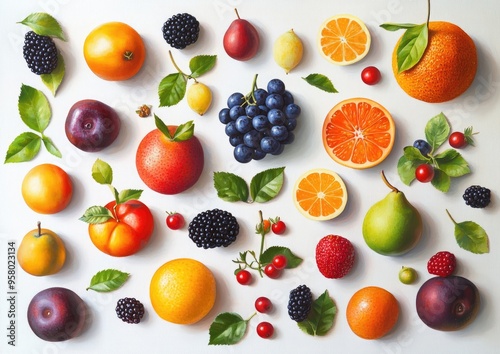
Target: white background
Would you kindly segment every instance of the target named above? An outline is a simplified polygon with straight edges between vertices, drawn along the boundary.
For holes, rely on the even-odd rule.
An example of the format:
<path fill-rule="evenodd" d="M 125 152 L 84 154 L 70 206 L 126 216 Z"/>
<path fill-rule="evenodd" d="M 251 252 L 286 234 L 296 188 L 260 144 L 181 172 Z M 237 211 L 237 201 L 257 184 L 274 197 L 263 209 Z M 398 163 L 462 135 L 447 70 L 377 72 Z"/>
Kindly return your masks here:
<path fill-rule="evenodd" d="M 500 264 L 498 237 L 498 180 L 500 165 L 496 156 L 500 121 L 498 58 L 500 54 L 498 22 L 499 2 L 492 0 L 472 1 L 433 1 L 431 19 L 455 22 L 473 38 L 478 50 L 479 66 L 475 82 L 461 97 L 443 104 L 430 104 L 411 99 L 397 85 L 391 72 L 391 53 L 401 32 L 392 33 L 378 27 L 383 22 L 425 22 L 427 2 L 411 0 L 335 1 L 247 1 L 239 0 L 193 1 L 110 1 L 24 0 L 0 3 L 0 80 L 1 107 L 0 150 L 4 155 L 12 139 L 26 130 L 16 109 L 21 83 L 43 90 L 50 102 L 53 115 L 46 132 L 62 152 L 62 159 L 55 158 L 43 149 L 32 162 L 1 165 L 0 299 L 6 299 L 6 245 L 10 239 L 20 243 L 22 236 L 35 227 L 38 220 L 64 238 L 68 253 L 67 263 L 59 274 L 37 278 L 17 269 L 17 348 L 7 346 L 7 301 L 0 300 L 0 353 L 78 353 L 83 352 L 220 353 L 320 352 L 365 353 L 493 353 L 499 344 L 500 322 L 498 268 Z M 264 87 L 271 78 L 281 78 L 303 109 L 294 143 L 280 156 L 242 165 L 235 162 L 217 114 L 233 91 L 249 92 L 254 74 L 259 74 L 258 85 Z M 155 127 L 152 118 L 140 119 L 133 111 L 142 103 L 153 104 L 153 111 L 169 125 L 195 119 L 195 133 L 204 145 L 206 165 L 200 181 L 191 189 L 173 197 L 150 191 L 139 178 L 135 168 L 135 151 L 142 137 Z M 361 95 L 376 100 L 391 112 L 398 128 L 393 153 L 376 168 L 359 171 L 340 166 L 330 159 L 322 147 L 321 129 L 325 115 L 340 100 Z M 156 229 L 148 246 L 136 255 L 116 259 L 97 250 L 88 238 L 87 225 L 78 220 L 88 206 L 105 204 L 113 198 L 106 187 L 92 181 L 90 170 L 97 157 L 113 166 L 116 189 L 144 188 L 141 199 L 153 211 Z M 403 147 L 422 137 L 427 120 L 443 111 L 456 131 L 473 125 L 477 144 L 462 151 L 471 166 L 471 174 L 453 181 L 449 193 L 441 193 L 428 184 L 402 185 L 395 169 Z M 475 323 L 460 332 L 439 332 L 426 327 L 415 314 L 415 296 L 420 285 L 429 278 L 425 265 L 430 256 L 441 250 L 452 251 L 458 259 L 457 274 L 469 278 L 480 289 L 482 305 Z M 215 273 L 219 293 L 214 308 L 205 319 L 191 326 L 172 325 L 156 316 L 149 299 L 149 280 L 156 269 L 167 261 L 181 256 L 201 260 Z M 189 12 L 202 23 L 199 41 L 183 51 L 171 50 L 178 64 L 187 70 L 190 57 L 201 54 L 217 54 L 216 67 L 200 79 L 213 90 L 214 98 L 210 111 L 201 118 L 189 109 L 185 100 L 170 108 L 158 108 L 157 86 L 163 77 L 174 71 L 160 30 L 165 20 L 178 12 Z M 419 246 L 402 257 L 382 257 L 365 246 L 360 229 L 366 209 L 389 193 L 379 177 L 381 169 L 421 212 L 425 231 Z M 108 21 L 125 21 L 143 36 L 147 50 L 145 65 L 137 76 L 125 82 L 109 82 L 99 79 L 87 68 L 82 52 L 84 38 L 94 27 Z M 53 286 L 66 286 L 84 298 L 90 312 L 85 332 L 77 338 L 61 343 L 44 342 L 33 334 L 26 321 L 27 304 L 38 291 Z M 36 11 L 50 12 L 61 24 L 68 41 L 55 40 L 66 61 L 66 77 L 55 98 L 30 71 L 22 58 L 22 43 L 27 27 L 15 23 Z M 253 233 L 260 208 L 266 217 L 280 216 L 289 226 L 285 236 L 269 235 L 265 246 L 283 245 L 305 259 L 303 264 L 276 280 L 256 278 L 251 286 L 241 286 L 234 280 L 232 259 L 246 249 L 259 250 L 259 237 Z M 64 122 L 69 108 L 79 99 L 93 98 L 113 106 L 122 117 L 122 130 L 115 144 L 99 153 L 83 153 L 72 146 L 64 135 Z M 348 206 L 341 216 L 327 223 L 306 220 L 292 205 L 292 187 L 298 177 L 306 170 L 323 167 L 336 171 L 345 181 L 349 194 Z M 347 324 L 344 313 L 351 294 L 368 285 L 382 286 L 398 298 L 402 312 L 395 330 L 381 340 L 367 341 L 354 336 Z M 371 52 L 359 63 L 346 67 L 333 66 L 320 55 L 316 41 L 319 27 L 326 18 L 339 13 L 355 14 L 366 23 L 372 35 Z M 68 208 L 56 215 L 38 215 L 24 204 L 20 189 L 22 178 L 35 164 L 53 162 L 68 171 L 74 183 L 74 196 Z M 201 211 L 217 207 L 235 214 L 242 229 L 237 241 L 225 249 L 199 250 L 187 236 L 187 230 L 171 232 L 164 224 L 166 210 L 182 212 L 188 221 Z M 227 203 L 217 198 L 212 182 L 213 171 L 234 172 L 249 181 L 258 171 L 286 165 L 284 188 L 276 199 L 266 204 Z M 305 335 L 287 315 L 286 307 L 289 290 L 306 283 L 317 297 L 327 288 L 339 309 L 332 330 L 322 339 Z M 326 280 L 316 268 L 313 253 L 317 242 L 328 233 L 348 237 L 356 247 L 357 261 L 350 275 L 340 280 Z M 254 312 L 253 303 L 258 296 L 269 296 L 276 307 L 273 313 L 254 317 L 243 340 L 235 346 L 208 346 L 208 327 L 219 312 L 234 311 L 246 318 Z M 259 55 L 247 62 L 236 62 L 224 54 L 222 36 L 234 17 L 233 8 L 255 25 L 262 39 Z M 446 207 L 457 221 L 474 220 L 489 233 L 491 253 L 477 256 L 458 247 L 453 234 L 454 227 L 445 212 Z M 304 42 L 305 52 L 301 65 L 288 75 L 272 61 L 273 40 L 292 27 Z M 129 281 L 119 290 L 106 294 L 85 291 L 93 274 L 109 267 L 132 273 Z M 114 309 L 117 299 L 134 296 L 145 304 L 146 316 L 140 325 L 130 325 L 117 319 Z M 493 193 L 491 205 L 483 210 L 469 208 L 460 196 L 471 183 L 489 187 Z M 301 77 L 316 72 L 329 76 L 340 93 L 331 95 L 308 85 Z M 376 65 L 384 77 L 377 86 L 362 84 L 360 71 L 368 65 Z M 399 283 L 397 274 L 403 264 L 418 269 L 419 283 L 410 286 Z M 268 341 L 258 337 L 254 328 L 262 319 L 275 325 L 275 336 Z"/>

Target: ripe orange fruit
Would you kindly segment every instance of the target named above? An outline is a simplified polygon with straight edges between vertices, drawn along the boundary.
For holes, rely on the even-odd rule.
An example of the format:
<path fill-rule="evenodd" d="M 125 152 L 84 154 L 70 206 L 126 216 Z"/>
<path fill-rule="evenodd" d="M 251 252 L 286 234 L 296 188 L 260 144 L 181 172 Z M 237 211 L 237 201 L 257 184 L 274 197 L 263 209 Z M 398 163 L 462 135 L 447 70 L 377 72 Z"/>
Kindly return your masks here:
<path fill-rule="evenodd" d="M 30 231 L 24 236 L 18 249 L 17 256 L 18 262 L 22 269 L 28 273 L 35 276 L 44 276 L 54 274 L 60 271 L 65 262 L 66 256 L 66 252 L 64 244 L 60 237 L 55 233 L 49 229 L 41 228 L 41 223 L 38 221 L 38 228 Z"/>
<path fill-rule="evenodd" d="M 452 100 L 466 91 L 473 81 L 477 70 L 478 60 L 474 42 L 460 27 L 448 22 L 429 22 L 428 45 L 420 61 L 413 67 L 398 74 L 397 59 L 397 49 L 399 45 L 399 40 L 393 52 L 392 59 L 392 65 L 395 78 L 399 85 L 409 96 L 425 102 L 436 103 Z"/>
<path fill-rule="evenodd" d="M 180 324 L 191 324 L 199 321 L 209 313 L 215 303 L 216 293 L 216 284 L 215 279 L 210 269 L 200 262 L 196 260 L 187 258 L 178 258 L 170 261 L 162 265 L 154 274 L 150 283 L 150 297 L 152 305 L 156 313 L 163 319 L 169 322 Z"/>
<path fill-rule="evenodd" d="M 329 220 L 334 218 L 341 214 L 346 206 L 348 197 L 346 187 L 340 176 L 334 172 L 324 169 L 314 169 L 305 173 L 299 177 L 295 185 L 293 195 L 295 205 L 301 214 L 312 220 Z"/>
<path fill-rule="evenodd" d="M 134 76 L 141 68 L 146 56 L 145 46 L 141 37 L 133 28 L 126 24 L 121 22 L 110 22 L 101 25 L 92 30 L 85 39 L 83 51 L 86 62 L 92 72 L 101 78 L 106 80 L 117 81 L 126 80 Z"/>
<path fill-rule="evenodd" d="M 371 40 L 370 32 L 362 21 L 358 18 L 351 15 L 344 14 L 334 16 L 326 20 L 320 27 L 319 42 L 319 46 L 324 57 L 329 61 L 338 65 L 349 65 L 357 62 L 366 56 L 370 48 Z"/>
<path fill-rule="evenodd" d="M 199 179 L 203 170 L 204 164 L 204 154 L 202 146 L 199 140 L 193 135 L 186 140 L 179 141 L 169 138 L 158 129 L 155 129 L 147 134 L 139 144 L 136 155 L 136 166 L 139 176 L 147 186 L 158 193 L 167 194 L 178 194 L 192 187 Z M 178 126 L 167 126 L 171 136 L 173 136 Z"/>
<path fill-rule="evenodd" d="M 46 214 L 53 214 L 61 211 L 66 208 L 70 201 L 72 196 L 73 188 L 71 180 L 68 174 L 61 168 L 55 165 L 46 163 L 36 166 L 27 173 L 22 182 L 22 195 L 24 200 L 29 207 L 37 213 Z"/>
<path fill-rule="evenodd" d="M 374 286 L 368 286 L 357 291 L 351 298 L 348 303 L 346 311 L 346 315 L 348 323 L 352 331 L 361 338 L 368 339 L 377 339 L 382 337 L 389 333 L 396 323 L 399 316 L 399 304 L 396 298 L 388 291 L 382 288 Z"/>
<path fill-rule="evenodd" d="M 378 165 L 388 156 L 392 149 L 395 138 L 395 124 L 390 114 L 383 106 L 376 102 L 365 98 L 352 98 L 340 102 L 332 108 L 325 118 L 322 132 L 323 144 L 327 152 L 332 159 L 342 165 L 357 169 L 365 169 Z"/>

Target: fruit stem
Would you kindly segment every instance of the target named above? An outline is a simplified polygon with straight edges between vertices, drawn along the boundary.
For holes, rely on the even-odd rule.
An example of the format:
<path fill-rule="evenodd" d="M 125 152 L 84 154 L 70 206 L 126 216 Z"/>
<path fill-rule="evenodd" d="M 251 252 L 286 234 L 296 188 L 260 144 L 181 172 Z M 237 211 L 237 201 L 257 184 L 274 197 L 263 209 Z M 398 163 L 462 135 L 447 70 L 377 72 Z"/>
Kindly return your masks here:
<path fill-rule="evenodd" d="M 236 15 L 239 20 L 240 18 L 239 14 L 236 8 L 234 9 L 236 14 Z"/>
<path fill-rule="evenodd" d="M 398 193 L 399 191 L 398 189 L 389 183 L 385 175 L 383 170 L 382 169 L 381 174 L 382 179 L 387 186 L 394 192 Z"/>
<path fill-rule="evenodd" d="M 426 24 L 427 22 L 427 28 L 429 25 L 430 20 L 431 4 L 431 0 L 428 0 L 428 10 L 427 19 Z"/>
<path fill-rule="evenodd" d="M 41 223 L 39 220 L 37 223 L 38 235 L 35 237 L 40 237 L 42 236 L 41 227 Z"/>
<path fill-rule="evenodd" d="M 451 215 L 447 209 L 445 209 L 449 217 L 454 224 L 457 225 L 457 223 Z"/>
<path fill-rule="evenodd" d="M 133 59 L 133 52 L 128 50 L 126 51 L 125 51 L 123 55 L 125 60 L 125 61 L 129 61 Z"/>
<path fill-rule="evenodd" d="M 262 265 L 260 261 L 264 248 L 264 241 L 266 232 L 264 228 L 263 217 L 262 212 L 263 211 L 259 210 L 259 214 L 261 229 L 261 241 L 259 254 L 258 265 L 258 270 L 261 277 L 263 277 L 262 270 Z"/>
<path fill-rule="evenodd" d="M 176 63 L 170 50 L 169 51 L 169 55 L 172 63 L 178 72 L 184 76 L 186 77 L 188 76 L 184 73 L 182 71 L 178 66 Z"/>
<path fill-rule="evenodd" d="M 254 312 L 245 322 L 249 323 L 248 322 L 258 313 L 256 312 Z"/>
<path fill-rule="evenodd" d="M 250 91 L 245 97 L 245 98 L 249 104 L 256 104 L 256 100 L 254 94 L 254 90 L 257 89 L 257 80 L 258 74 L 255 74 L 252 84 L 252 87 Z M 251 98 L 251 100 L 248 99 Z"/>

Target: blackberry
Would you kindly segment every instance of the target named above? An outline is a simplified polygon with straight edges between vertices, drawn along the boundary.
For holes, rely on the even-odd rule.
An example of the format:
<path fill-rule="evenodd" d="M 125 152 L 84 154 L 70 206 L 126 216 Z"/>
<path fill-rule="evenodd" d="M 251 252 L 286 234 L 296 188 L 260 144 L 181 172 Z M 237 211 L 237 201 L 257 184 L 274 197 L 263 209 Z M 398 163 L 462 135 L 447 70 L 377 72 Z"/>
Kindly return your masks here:
<path fill-rule="evenodd" d="M 132 324 L 139 324 L 144 314 L 144 307 L 142 303 L 134 298 L 130 298 L 126 297 L 118 300 L 115 310 L 118 317 L 123 321 Z"/>
<path fill-rule="evenodd" d="M 301 285 L 296 288 L 292 290 L 289 295 L 288 309 L 288 313 L 291 319 L 297 322 L 301 322 L 306 319 L 311 309 L 312 301 L 312 294 L 310 289 L 305 285 Z"/>
<path fill-rule="evenodd" d="M 490 202 L 491 194 L 490 189 L 478 185 L 474 185 L 469 187 L 464 191 L 463 198 L 466 204 L 474 208 L 483 208 L 487 206 Z"/>
<path fill-rule="evenodd" d="M 196 245 L 205 249 L 219 247 L 226 247 L 236 240 L 236 238 L 239 232 L 239 225 L 235 217 L 230 213 L 226 211 L 218 209 L 212 209 L 198 214 L 190 223 L 188 227 L 189 236 Z"/>
<path fill-rule="evenodd" d="M 193 16 L 187 13 L 180 13 L 173 16 L 165 22 L 162 28 L 163 36 L 167 43 L 174 48 L 179 49 L 183 49 L 187 46 L 196 42 L 199 34 L 200 28 L 198 20 Z"/>
<path fill-rule="evenodd" d="M 38 75 L 49 74 L 56 68 L 58 61 L 57 55 L 58 53 L 54 42 L 51 37 L 39 35 L 32 31 L 26 32 L 23 50 L 23 56 L 28 66 L 32 72 Z"/>

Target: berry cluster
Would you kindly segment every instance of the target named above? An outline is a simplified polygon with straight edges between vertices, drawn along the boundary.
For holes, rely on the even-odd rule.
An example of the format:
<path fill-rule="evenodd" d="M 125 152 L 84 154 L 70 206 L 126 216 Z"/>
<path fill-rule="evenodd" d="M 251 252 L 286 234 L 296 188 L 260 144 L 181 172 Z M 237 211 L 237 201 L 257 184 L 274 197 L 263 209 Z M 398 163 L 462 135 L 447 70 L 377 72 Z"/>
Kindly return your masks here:
<path fill-rule="evenodd" d="M 163 36 L 166 42 L 172 47 L 178 49 L 183 49 L 189 45 L 195 43 L 199 37 L 200 25 L 197 19 L 193 16 L 187 13 L 179 13 L 168 19 L 164 24 L 162 28 Z"/>
<path fill-rule="evenodd" d="M 57 67 L 58 59 L 58 52 L 55 44 L 51 37 L 39 35 L 32 31 L 26 32 L 23 49 L 23 55 L 30 70 L 37 75 L 49 74 Z"/>
<path fill-rule="evenodd" d="M 297 119 L 300 115 L 301 109 L 294 101 L 293 95 L 285 88 L 285 84 L 280 79 L 271 79 L 267 85 L 267 90 L 256 87 L 255 81 L 251 92 L 246 96 L 238 92 L 231 94 L 227 101 L 227 106 L 219 111 L 219 121 L 225 125 L 225 132 L 229 139 L 230 144 L 234 147 L 234 158 L 241 163 L 247 163 L 253 160 L 262 160 L 267 154 L 278 155 L 283 152 L 285 145 L 292 143 L 295 137 L 293 132 L 297 125 Z"/>
<path fill-rule="evenodd" d="M 472 185 L 465 190 L 463 196 L 465 203 L 473 208 L 484 208 L 489 205 L 491 198 L 491 192 L 488 188 L 477 185 Z"/>
<path fill-rule="evenodd" d="M 206 249 L 220 247 L 226 247 L 235 241 L 239 231 L 239 225 L 235 217 L 227 211 L 216 209 L 200 212 L 189 224 L 188 229 L 190 239 L 199 247 Z"/>
<path fill-rule="evenodd" d="M 442 277 L 446 277 L 450 275 L 454 272 L 456 265 L 456 259 L 454 254 L 447 251 L 438 252 L 430 258 L 427 265 L 427 269 L 430 274 L 436 275 Z"/>
<path fill-rule="evenodd" d="M 290 291 L 289 297 L 288 308 L 288 313 L 291 319 L 297 322 L 301 322 L 305 320 L 308 316 L 311 309 L 313 299 L 312 298 L 312 294 L 310 288 L 305 285 L 299 285 L 298 287 Z"/>
<path fill-rule="evenodd" d="M 118 300 L 115 310 L 117 315 L 121 320 L 130 324 L 139 324 L 144 314 L 144 307 L 142 303 L 138 300 L 134 298 L 130 298 L 126 297 Z"/>

